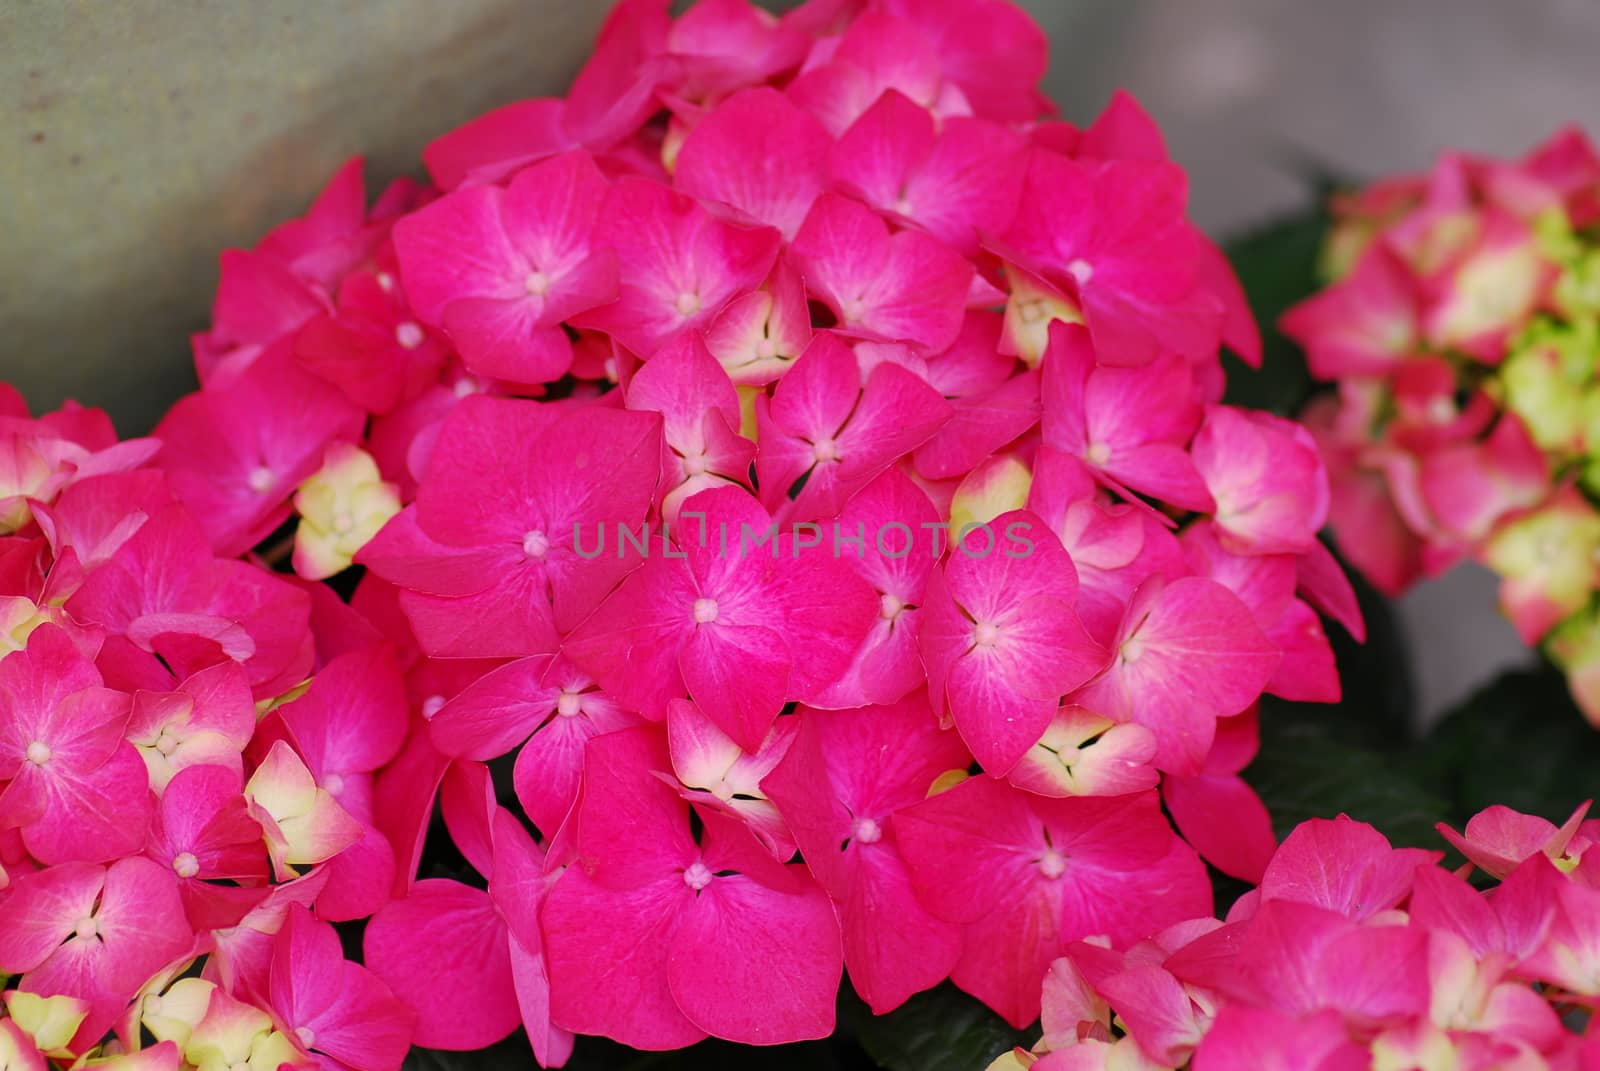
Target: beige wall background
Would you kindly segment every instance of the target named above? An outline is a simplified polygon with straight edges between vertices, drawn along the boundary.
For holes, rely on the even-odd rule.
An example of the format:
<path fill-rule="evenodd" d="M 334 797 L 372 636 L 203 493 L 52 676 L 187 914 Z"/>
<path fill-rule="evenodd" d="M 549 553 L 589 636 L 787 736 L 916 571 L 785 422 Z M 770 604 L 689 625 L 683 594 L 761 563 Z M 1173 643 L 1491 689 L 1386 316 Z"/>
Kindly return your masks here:
<path fill-rule="evenodd" d="M 0 378 L 16 383 L 37 408 L 71 397 L 110 409 L 124 433 L 141 433 L 192 380 L 186 336 L 206 325 L 218 251 L 252 242 L 273 223 L 302 209 L 337 165 L 357 152 L 369 158 L 369 188 L 416 167 L 418 151 L 432 136 L 498 103 L 564 89 L 608 6 L 601 0 L 0 0 Z M 1069 118 L 1089 119 L 1117 85 L 1132 88 L 1164 125 L 1175 156 L 1190 169 L 1194 215 L 1219 235 L 1258 222 L 1301 203 L 1298 162 L 1314 156 L 1358 176 L 1421 166 L 1447 145 L 1515 153 L 1568 118 L 1600 125 L 1600 2 L 1578 0 L 1025 0 L 1053 37 L 1049 90 Z M 1425 708 L 1437 709 L 1522 653 L 1493 610 L 1491 586 L 1484 575 L 1465 571 L 1404 599 Z"/>

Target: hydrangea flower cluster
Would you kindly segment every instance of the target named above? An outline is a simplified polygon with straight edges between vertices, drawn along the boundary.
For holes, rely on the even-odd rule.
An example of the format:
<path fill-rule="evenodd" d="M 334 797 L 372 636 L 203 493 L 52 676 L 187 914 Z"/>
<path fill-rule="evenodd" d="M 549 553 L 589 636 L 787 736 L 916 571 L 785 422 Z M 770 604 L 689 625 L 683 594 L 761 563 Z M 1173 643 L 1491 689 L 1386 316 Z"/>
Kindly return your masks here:
<path fill-rule="evenodd" d="M 1128 948 L 1097 940 L 1079 941 L 1051 965 L 1043 986 L 1043 1035 L 1032 1051 L 1017 1050 L 998 1059 L 989 1071 L 1164 1071 L 1185 1066 L 1197 1071 L 1410 1071 L 1414 1069 L 1585 1071 L 1600 1064 L 1600 1034 L 1573 1030 L 1600 1004 L 1600 821 L 1586 820 L 1586 802 L 1561 826 L 1496 805 L 1475 816 L 1461 833 L 1441 824 L 1440 833 L 1469 860 L 1454 873 L 1440 865 L 1443 852 L 1395 848 L 1371 826 L 1348 819 L 1306 821 L 1291 833 L 1271 859 L 1260 885 L 1240 899 L 1224 919 L 1200 918 L 1176 924 Z"/>
<path fill-rule="evenodd" d="M 1085 130 L 1051 118 L 1036 89 L 1047 51 L 1039 29 L 1003 0 L 812 2 L 778 18 L 739 0 L 709 0 L 672 19 L 665 0 L 626 0 L 566 98 L 513 103 L 438 139 L 425 152 L 430 182 L 398 181 L 368 206 L 359 161 L 341 170 L 307 214 L 224 256 L 211 329 L 193 339 L 201 390 L 177 402 L 150 438 L 118 443 L 103 415 L 74 406 L 34 419 L 12 391 L 0 404 L 0 972 L 13 977 L 0 1033 L 8 1068 L 91 1057 L 120 1068 L 397 1068 L 408 1045 L 475 1050 L 524 1027 L 541 1065 L 561 1065 L 582 1033 L 658 1050 L 715 1037 L 764 1045 L 830 1034 L 842 973 L 878 1013 L 949 977 L 1021 1027 L 1040 1015 L 1039 979 L 1073 942 L 1096 937 L 1121 950 L 1213 907 L 1204 859 L 1238 878 L 1260 880 L 1276 845 L 1263 806 L 1238 775 L 1255 752 L 1258 697 L 1336 700 L 1340 686 L 1320 613 L 1361 632 L 1351 587 L 1319 541 L 1330 491 L 1313 439 L 1296 423 L 1222 405 L 1221 344 L 1258 361 L 1256 330 L 1224 258 L 1185 218 L 1185 183 L 1150 119 L 1125 95 Z M 436 812 L 464 863 L 448 877 L 418 867 Z M 360 963 L 347 959 L 334 923 L 365 919 Z"/>
<path fill-rule="evenodd" d="M 1389 179 L 1333 201 L 1334 225 L 1323 258 L 1331 286 L 1287 312 L 1280 327 L 1304 347 L 1313 376 L 1338 383 L 1337 395 L 1316 400 L 1305 415 L 1330 466 L 1331 521 L 1342 552 L 1382 591 L 1392 595 L 1469 557 L 1501 576 L 1501 607 L 1526 643 L 1542 647 L 1566 671 L 1579 707 L 1600 726 L 1600 620 L 1594 595 L 1600 584 L 1600 383 L 1596 376 L 1600 352 L 1600 157 L 1582 132 L 1569 128 L 1516 162 L 1446 153 L 1430 174 Z"/>

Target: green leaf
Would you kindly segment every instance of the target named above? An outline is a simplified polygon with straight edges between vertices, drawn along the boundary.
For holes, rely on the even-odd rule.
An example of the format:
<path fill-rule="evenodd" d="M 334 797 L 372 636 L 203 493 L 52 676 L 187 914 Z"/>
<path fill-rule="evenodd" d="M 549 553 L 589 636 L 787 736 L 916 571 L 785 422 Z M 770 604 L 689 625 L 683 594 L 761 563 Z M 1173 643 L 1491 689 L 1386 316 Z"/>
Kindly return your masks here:
<path fill-rule="evenodd" d="M 1586 722 L 1569 695 L 1563 674 L 1549 666 L 1539 669 L 1507 673 L 1479 691 L 1446 716 L 1420 744 L 1417 764 L 1428 784 L 1448 801 L 1448 811 L 1440 816 L 1458 825 L 1489 805 L 1498 803 L 1558 822 L 1566 818 L 1579 803 L 1600 794 L 1600 734 Z"/>
<path fill-rule="evenodd" d="M 875 1016 L 852 991 L 841 996 L 841 1026 L 853 1033 L 871 1059 L 887 1071 L 982 1071 L 992 1060 L 1018 1046 L 1029 1047 L 1038 1039 L 1039 1030 L 1017 1031 L 977 1000 L 948 983 L 916 995 L 899 1008 L 883 1016 Z"/>
<path fill-rule="evenodd" d="M 1313 818 L 1333 818 L 1342 813 L 1375 826 L 1397 846 L 1440 847 L 1434 825 L 1446 812 L 1446 802 L 1427 788 L 1405 757 L 1349 743 L 1336 724 L 1323 720 L 1263 717 L 1261 754 L 1242 774 L 1266 804 L 1280 840 L 1300 822 Z"/>
<path fill-rule="evenodd" d="M 1325 724 L 1331 737 L 1342 743 L 1374 750 L 1399 753 L 1409 751 L 1415 736 L 1413 728 L 1414 693 L 1405 634 L 1391 604 L 1351 568 L 1345 567 L 1346 575 L 1350 577 L 1366 627 L 1366 642 L 1358 643 L 1335 622 L 1324 621 L 1339 672 L 1342 696 L 1337 704 L 1293 703 L 1270 696 L 1262 698 L 1261 723 L 1309 722 Z"/>
<path fill-rule="evenodd" d="M 524 1071 L 535 1066 L 526 1036 L 519 1030 L 509 1038 L 487 1049 L 471 1052 L 451 1052 L 413 1048 L 402 1066 L 402 1071 L 491 1071 Z"/>
<path fill-rule="evenodd" d="M 1275 324 L 1284 311 L 1320 288 L 1315 266 L 1329 221 L 1318 198 L 1318 207 L 1263 227 L 1225 244 L 1224 250 L 1239 277 L 1264 339 L 1263 367 L 1257 372 L 1229 354 L 1224 358 L 1228 384 L 1226 402 L 1289 416 L 1299 411 L 1314 387 L 1299 349 L 1276 331 Z"/>

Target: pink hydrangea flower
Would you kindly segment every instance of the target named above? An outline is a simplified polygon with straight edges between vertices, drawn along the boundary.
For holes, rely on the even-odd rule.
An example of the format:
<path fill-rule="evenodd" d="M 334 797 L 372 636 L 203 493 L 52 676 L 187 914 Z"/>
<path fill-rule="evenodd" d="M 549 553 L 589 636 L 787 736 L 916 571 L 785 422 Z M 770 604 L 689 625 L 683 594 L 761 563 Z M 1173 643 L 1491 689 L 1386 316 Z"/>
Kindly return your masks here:
<path fill-rule="evenodd" d="M 843 965 L 840 937 L 831 902 L 800 864 L 779 864 L 744 828 L 713 812 L 699 812 L 706 832 L 700 845 L 690 835 L 687 804 L 650 772 L 671 770 L 659 731 L 641 728 L 599 737 L 588 745 L 577 835 L 578 862 L 566 870 L 550 891 L 543 911 L 546 952 L 552 980 L 551 1019 L 577 1032 L 603 1033 L 640 1048 L 678 1047 L 710 1034 L 736 1041 L 769 1044 L 827 1035 L 833 1029 L 835 992 Z M 588 985 L 585 966 L 597 955 L 611 963 L 608 986 Z"/>
<path fill-rule="evenodd" d="M 1040 736 L 1064 696 L 1105 668 L 1106 652 L 1087 635 L 1072 608 L 1078 581 L 1070 559 L 1037 518 L 1024 512 L 1002 515 L 988 532 L 972 531 L 931 577 L 919 638 L 935 708 L 950 715 L 980 764 L 995 776 L 1003 775 Z M 990 549 L 997 531 L 1029 541 L 1031 553 L 1023 554 L 1019 544 Z"/>
<path fill-rule="evenodd" d="M 418 316 L 427 324 L 443 327 L 469 368 L 482 374 L 523 383 L 541 383 L 559 378 L 571 364 L 571 345 L 559 324 L 578 314 L 616 299 L 618 292 L 617 252 L 595 239 L 596 222 L 609 185 L 587 153 L 560 154 L 519 172 L 507 187 L 480 186 L 450 194 L 396 224 L 394 238 L 402 279 Z"/>
<path fill-rule="evenodd" d="M 1211 894 L 1202 863 L 1162 819 L 1154 793 L 1104 798 L 1045 799 L 982 777 L 975 777 L 896 814 L 897 842 L 909 866 L 912 889 L 933 914 L 963 926 L 963 951 L 951 975 L 957 985 L 978 996 L 1018 1028 L 1032 1021 L 1039 1012 L 1039 979 L 1069 941 L 1104 934 L 1117 944 L 1129 944 L 1169 924 L 1209 913 Z M 958 856 L 971 863 L 953 872 L 945 861 Z"/>
<path fill-rule="evenodd" d="M 7 784 L 0 796 L 0 812 L 7 827 L 19 828 L 28 851 L 44 863 L 73 861 L 106 862 L 139 850 L 151 812 L 149 782 L 138 752 L 125 736 L 130 710 L 128 696 L 102 687 L 100 675 L 60 630 L 46 624 L 32 632 L 26 649 L 0 660 L 0 780 Z"/>
<path fill-rule="evenodd" d="M 0 1063 L 178 1071 L 178 1067 L 391 1071 L 413 1044 L 471 1051 L 524 1028 L 540 1065 L 563 1064 L 584 1032 L 652 1049 L 716 1038 L 772 1045 L 831 1033 L 842 972 L 878 1013 L 949 977 L 1018 1025 L 1044 1013 L 1040 1071 L 1226 1060 L 1232 1050 L 1286 1061 L 1248 1035 L 1258 1021 L 1312 1032 L 1315 1059 L 1368 1051 L 1395 1064 L 1459 1039 L 1464 1064 L 1504 1040 L 1562 1067 L 1561 1023 L 1528 980 L 1589 1000 L 1595 830 L 1541 831 L 1529 819 L 1477 818 L 1464 842 L 1509 875 L 1487 907 L 1371 831 L 1311 826 L 1274 852 L 1266 816 L 1243 782 L 1260 694 L 1332 700 L 1339 684 L 1320 614 L 1361 631 L 1354 593 L 1315 534 L 1329 511 L 1370 492 L 1371 455 L 1344 443 L 1332 486 L 1305 430 L 1223 406 L 1222 344 L 1253 362 L 1261 349 L 1237 278 L 1184 214 L 1185 184 L 1152 119 L 1123 94 L 1084 130 L 1055 119 L 1036 87 L 1048 50 L 1041 30 L 1006 0 L 817 0 L 776 16 L 744 0 L 622 0 L 566 96 L 511 103 L 435 140 L 424 154 L 433 184 L 401 178 L 368 204 L 360 160 L 345 165 L 306 213 L 223 258 L 211 326 L 191 339 L 202 388 L 174 406 L 151 439 L 119 442 L 106 414 L 71 403 L 37 418 L 0 385 L 0 973 L 17 976 L 0 1019 Z M 1392 243 L 1398 271 L 1418 271 L 1416 338 L 1507 364 L 1520 391 L 1562 361 L 1555 343 L 1519 363 L 1502 353 L 1527 309 L 1564 300 L 1526 220 L 1565 207 L 1582 219 L 1600 162 L 1571 140 L 1516 168 L 1456 161 L 1438 181 L 1396 195 L 1421 216 Z M 1581 443 L 1581 429 L 1456 402 L 1448 360 L 1395 353 L 1394 430 L 1404 448 L 1379 460 L 1394 524 L 1428 533 L 1400 547 L 1400 572 L 1466 556 L 1533 501 L 1551 443 Z M 1263 886 L 1217 922 L 1198 851 Z M 1338 972 L 1389 953 L 1405 970 L 1368 991 Z M 1480 233 L 1448 225 L 1480 188 L 1498 206 Z M 1354 343 L 1393 341 L 1353 295 Z M 1317 426 L 1337 440 L 1385 400 L 1348 390 L 1371 409 Z M 436 869 L 444 835 L 481 880 Z M 1556 606 L 1582 586 L 1527 577 Z M 1339 860 L 1338 880 L 1318 880 L 1318 852 Z M 364 964 L 342 949 L 364 923 Z"/>
<path fill-rule="evenodd" d="M 785 702 L 805 698 L 841 673 L 881 607 L 865 582 L 818 542 L 803 554 L 796 537 L 775 535 L 769 515 L 744 491 L 728 488 L 704 492 L 685 501 L 684 510 L 700 513 L 699 522 L 680 526 L 676 550 L 658 547 L 569 638 L 563 652 L 619 700 L 656 721 L 664 717 L 669 699 L 692 694 L 703 712 L 743 749 L 756 751 Z"/>
<path fill-rule="evenodd" d="M 967 753 L 953 733 L 940 730 L 924 698 L 915 695 L 893 706 L 846 711 L 801 710 L 793 744 L 760 785 L 778 804 L 811 871 L 835 903 L 840 916 L 845 963 L 854 988 L 879 1015 L 946 977 L 954 967 L 962 947 L 960 928 L 929 913 L 912 890 L 909 872 L 897 841 L 895 814 L 925 798 L 936 778 L 967 763 Z"/>

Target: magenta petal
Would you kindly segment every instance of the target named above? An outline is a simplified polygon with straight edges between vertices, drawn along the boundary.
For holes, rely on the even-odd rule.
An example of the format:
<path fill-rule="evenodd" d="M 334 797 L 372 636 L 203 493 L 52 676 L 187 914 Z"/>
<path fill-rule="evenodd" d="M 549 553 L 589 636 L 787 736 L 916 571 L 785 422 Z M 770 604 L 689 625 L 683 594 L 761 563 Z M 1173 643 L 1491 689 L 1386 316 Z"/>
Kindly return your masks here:
<path fill-rule="evenodd" d="M 1026 695 L 1010 682 L 1007 664 L 998 656 L 988 652 L 975 652 L 957 662 L 950 671 L 946 687 L 947 700 L 962 738 L 986 773 L 997 777 L 1004 776 L 1041 737 L 1060 707 L 1059 698 L 1039 698 Z"/>
<path fill-rule="evenodd" d="M 376 826 L 390 841 L 396 860 L 396 895 L 403 895 L 415 879 L 439 783 L 447 768 L 448 760 L 433 747 L 424 722 L 417 718 L 412 732 L 398 757 L 374 779 L 374 807 Z"/>
<path fill-rule="evenodd" d="M 1353 1071 L 1370 1066 L 1370 1050 L 1351 1042 L 1346 1027 L 1337 1012 L 1325 1011 L 1302 1019 L 1268 1009 L 1236 1005 L 1223 1008 L 1193 1058 L 1193 1071 L 1233 1071 L 1246 1067 L 1263 1071 Z"/>
<path fill-rule="evenodd" d="M 452 301 L 445 309 L 442 323 L 467 367 L 478 374 L 518 383 L 540 384 L 558 379 L 572 366 L 572 345 L 558 323 L 544 323 L 544 309 L 528 301 L 470 298 Z"/>
<path fill-rule="evenodd" d="M 23 840 L 32 854 L 48 864 L 72 860 L 105 861 L 136 851 L 141 845 L 152 811 L 148 771 L 133 745 L 122 744 L 105 764 L 83 775 L 33 776 L 43 803 L 43 817 L 23 828 Z M 6 794 L 7 799 L 24 782 L 19 778 Z"/>
<path fill-rule="evenodd" d="M 1268 638 L 1279 647 L 1282 653 L 1279 665 L 1265 687 L 1265 691 L 1296 702 L 1338 703 L 1342 692 L 1334 653 L 1318 616 L 1307 604 L 1296 599 L 1288 607 L 1280 618 L 1267 632 Z"/>
<path fill-rule="evenodd" d="M 550 985 L 543 957 L 526 950 L 520 941 L 512 937 L 509 946 L 514 985 L 522 1023 L 528 1035 L 536 1060 L 541 1067 L 560 1067 L 569 1059 L 574 1047 L 574 1034 L 552 1024 L 550 1010 Z"/>
<path fill-rule="evenodd" d="M 838 924 L 831 904 L 820 888 L 807 880 L 796 892 L 779 892 L 743 876 L 715 877 L 685 911 L 671 939 L 667 970 L 671 993 L 684 1014 L 713 1036 L 749 1044 L 777 1044 L 829 1036 L 834 1028 L 836 994 L 843 969 Z"/>
<path fill-rule="evenodd" d="M 0 971 L 14 975 L 26 973 L 45 961 L 73 931 L 78 920 L 89 915 L 105 879 L 104 868 L 84 863 L 69 863 L 54 866 L 20 878 L 0 905 Z"/>
<path fill-rule="evenodd" d="M 1177 1066 L 1201 1039 L 1203 1031 L 1197 1021 L 1195 1004 L 1184 988 L 1170 973 L 1155 965 L 1140 965 L 1124 970 L 1098 987 L 1102 995 L 1115 1006 L 1144 1053 L 1159 1064 Z"/>
<path fill-rule="evenodd" d="M 542 918 L 550 980 L 550 1019 L 567 1031 L 606 1036 L 637 1049 L 662 1050 L 683 1047 L 702 1039 L 707 1033 L 682 1013 L 667 985 L 672 941 L 679 913 L 694 896 L 679 874 L 671 873 L 653 882 L 622 891 L 599 887 L 577 868 L 569 868 L 548 894 Z M 595 985 L 593 981 L 594 964 L 606 964 L 605 984 Z"/>
<path fill-rule="evenodd" d="M 431 879 L 418 882 L 406 899 L 391 902 L 373 916 L 364 933 L 365 963 L 417 1016 L 415 1043 L 430 1048 L 462 1051 L 483 1048 L 507 1036 L 522 1018 L 513 990 L 513 973 L 508 948 L 509 936 L 487 894 L 452 881 Z"/>
<path fill-rule="evenodd" d="M 992 911 L 963 927 L 962 953 L 951 974 L 955 985 L 982 1001 L 1019 1030 L 1040 1016 L 1040 985 L 1052 961 L 1064 950 L 1059 907 L 1048 891 L 1029 882 Z"/>
<path fill-rule="evenodd" d="M 685 563 L 656 554 L 651 556 L 569 636 L 562 652 L 604 686 L 619 702 L 656 721 L 664 718 L 668 700 L 686 694 L 678 659 L 691 637 L 695 625 L 689 613 L 700 593 Z"/>
<path fill-rule="evenodd" d="M 966 923 L 979 919 L 1022 892 L 1030 883 L 1027 847 L 1037 841 L 1042 852 L 1043 839 L 1021 792 L 988 778 L 971 778 L 895 815 L 895 839 L 910 869 L 913 885 L 922 903 L 936 915 L 951 922 Z M 953 871 L 945 862 L 955 857 L 968 861 Z"/>
<path fill-rule="evenodd" d="M 547 836 L 552 836 L 561 825 L 578 796 L 582 775 L 585 746 L 590 739 L 604 731 L 613 731 L 614 727 L 602 728 L 581 715 L 576 717 L 552 719 L 521 747 L 514 764 L 513 779 L 517 798 L 536 827 Z M 631 717 L 628 723 L 637 724 L 639 719 Z"/>
<path fill-rule="evenodd" d="M 377 976 L 361 965 L 344 961 L 337 934 L 329 924 L 315 921 L 304 909 L 292 905 L 274 942 L 270 978 L 270 993 L 273 1010 L 293 1029 L 307 1031 L 311 1048 L 360 1071 L 397 1071 L 413 1038 L 413 1015 Z"/>
<path fill-rule="evenodd" d="M 1277 845 L 1268 812 L 1254 791 L 1240 777 L 1202 774 L 1194 777 L 1167 776 L 1162 785 L 1162 796 L 1179 831 L 1206 860 L 1223 872 L 1248 882 L 1258 883 Z"/>
<path fill-rule="evenodd" d="M 756 221 L 777 227 L 787 237 L 792 237 L 824 185 L 823 164 L 830 142 L 824 128 L 775 89 L 763 87 L 736 92 L 699 121 L 679 151 L 674 172 L 676 187 L 696 197 L 724 203 Z"/>
<path fill-rule="evenodd" d="M 190 951 L 194 937 L 187 923 L 176 879 L 169 870 L 141 857 L 132 857 L 116 861 L 106 870 L 105 883 L 95 915 L 100 929 L 98 982 L 108 993 L 132 995 L 157 970 Z"/>
<path fill-rule="evenodd" d="M 317 917 L 331 921 L 349 921 L 369 917 L 389 899 L 396 880 L 396 862 L 392 846 L 382 833 L 363 821 L 361 838 L 324 864 L 328 872 L 328 882 L 316 903 Z"/>
<path fill-rule="evenodd" d="M 747 752 L 756 752 L 790 691 L 789 674 L 792 656 L 788 641 L 774 629 L 717 622 L 696 627 L 679 658 L 678 666 L 690 693 L 705 714 Z"/>
<path fill-rule="evenodd" d="M 1286 838 L 1273 857 L 1260 881 L 1263 900 L 1283 899 L 1310 904 L 1360 921 L 1400 904 L 1409 893 L 1416 866 L 1442 859 L 1442 852 L 1392 848 L 1385 837 L 1371 826 L 1342 816 L 1333 820 L 1312 819 L 1301 824 Z"/>
<path fill-rule="evenodd" d="M 1261 631 L 1248 609 L 1229 590 L 1208 579 L 1185 577 L 1164 585 L 1156 580 L 1143 585 L 1130 604 L 1117 657 L 1106 674 L 1079 693 L 1078 702 L 1109 717 L 1134 720 L 1152 730 L 1158 741 L 1157 764 L 1168 771 L 1183 774 L 1197 773 L 1215 732 L 1215 717 L 1236 714 L 1257 698 L 1280 660 L 1279 652 Z"/>
<path fill-rule="evenodd" d="M 330 1008 L 302 1024 L 314 1036 L 313 1049 L 358 1071 L 398 1071 L 412 1043 L 413 1018 L 410 1012 L 375 975 L 359 964 L 346 962 L 341 978 L 338 998 Z"/>
<path fill-rule="evenodd" d="M 440 324 L 445 308 L 453 301 L 469 297 L 515 298 L 525 296 L 526 288 L 520 286 L 529 269 L 507 237 L 500 218 L 505 191 L 492 187 L 480 187 L 446 196 L 406 218 L 396 226 L 394 237 L 406 293 L 418 317 L 431 324 Z"/>
<path fill-rule="evenodd" d="M 604 887 L 622 889 L 660 880 L 664 874 L 676 876 L 699 855 L 687 823 L 687 806 L 668 783 L 673 774 L 664 733 L 659 726 L 647 726 L 595 737 L 587 743 L 583 787 L 576 818 L 583 869 Z"/>
<path fill-rule="evenodd" d="M 893 847 L 862 847 L 857 879 L 848 898 L 840 904 L 845 960 L 853 987 L 877 1015 L 887 1014 L 915 993 L 933 987 L 949 975 L 958 960 L 962 946 L 962 930 L 929 914 L 914 895 L 905 863 Z"/>
<path fill-rule="evenodd" d="M 544 677 L 552 661 L 547 655 L 516 660 L 488 673 L 445 704 L 429 723 L 432 739 L 441 751 L 452 756 L 484 761 L 503 755 L 527 738 L 540 723 L 554 712 L 553 698 L 544 684 Z"/>

